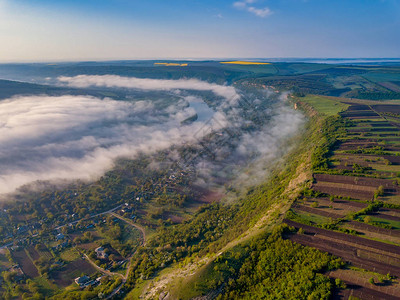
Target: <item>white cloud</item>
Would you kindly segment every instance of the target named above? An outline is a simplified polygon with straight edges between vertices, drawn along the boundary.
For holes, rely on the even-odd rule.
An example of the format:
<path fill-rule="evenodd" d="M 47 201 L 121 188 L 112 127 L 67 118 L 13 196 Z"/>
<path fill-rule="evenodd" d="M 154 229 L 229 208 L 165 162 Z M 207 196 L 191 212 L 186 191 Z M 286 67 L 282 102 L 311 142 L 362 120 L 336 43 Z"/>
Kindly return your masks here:
<path fill-rule="evenodd" d="M 23 185 L 39 180 L 47 181 L 80 179 L 91 181 L 113 168 L 115 160 L 119 157 L 135 158 L 139 153 L 151 153 L 177 145 L 196 143 L 203 137 L 216 130 L 226 127 L 235 129 L 230 134 L 235 134 L 237 128 L 238 139 L 227 139 L 234 144 L 223 144 L 210 145 L 217 156 L 230 158 L 226 162 L 231 169 L 241 167 L 237 157 L 245 164 L 247 157 L 262 156 L 265 160 L 258 166 L 264 166 L 277 159 L 286 148 L 283 141 L 295 133 L 302 122 L 301 116 L 270 99 L 271 95 L 267 92 L 253 103 L 256 109 L 260 103 L 267 101 L 269 108 L 260 113 L 265 114 L 269 124 L 253 132 L 241 132 L 242 125 L 249 123 L 243 117 L 247 105 L 235 105 L 236 99 L 240 103 L 240 94 L 232 87 L 213 84 L 196 80 L 161 80 L 132 78 L 109 75 L 103 76 L 92 76 L 82 75 L 74 77 L 61 77 L 61 81 L 69 85 L 82 87 L 93 86 L 103 86 L 115 88 L 133 88 L 147 90 L 158 90 L 173 91 L 177 89 L 211 91 L 224 99 L 217 112 L 208 107 L 200 96 L 187 93 L 177 93 L 160 105 L 159 99 L 144 101 L 119 101 L 86 96 L 22 96 L 0 101 L 0 194 L 12 192 Z M 211 178 L 211 172 L 225 172 L 211 161 L 205 161 L 201 164 L 213 166 L 202 171 L 209 172 Z M 196 114 L 197 121 L 184 126 L 180 123 Z"/>
<path fill-rule="evenodd" d="M 262 8 L 258 8 L 254 6 L 250 5 L 258 2 L 255 0 L 245 0 L 243 1 L 237 1 L 233 3 L 233 6 L 238 9 L 245 10 L 259 17 L 261 17 L 263 18 L 268 16 L 272 14 L 272 11 L 267 7 Z"/>
<path fill-rule="evenodd" d="M 221 124 L 209 124 L 199 121 L 186 126 L 181 126 L 180 122 L 194 114 L 196 109 L 182 104 L 183 100 L 172 102 L 169 110 L 158 111 L 151 102 L 143 101 L 133 102 L 117 101 L 109 99 L 102 100 L 94 97 L 80 96 L 63 96 L 59 97 L 39 96 L 26 96 L 0 101 L 0 181 L 0 193 L 8 193 L 23 185 L 38 180 L 77 179 L 92 180 L 100 176 L 112 167 L 116 157 L 133 157 L 140 152 L 149 153 L 170 147 L 171 145 L 194 141 L 193 133 L 200 132 L 201 127 L 207 126 L 216 127 Z"/>
<path fill-rule="evenodd" d="M 250 6 L 246 9 L 250 12 L 260 17 L 264 17 L 268 16 L 272 14 L 272 12 L 268 7 L 262 8 L 257 8 Z"/>
<path fill-rule="evenodd" d="M 237 101 L 240 97 L 235 88 L 231 86 L 221 85 L 206 82 L 195 79 L 185 79 L 175 80 L 155 79 L 128 77 L 124 77 L 116 75 L 79 75 L 74 77 L 68 77 L 62 76 L 58 78 L 59 81 L 68 85 L 69 86 L 83 88 L 92 86 L 120 88 L 128 88 L 144 90 L 162 90 L 167 91 L 180 89 L 206 91 L 211 91 L 217 95 L 225 98 L 230 101 Z"/>

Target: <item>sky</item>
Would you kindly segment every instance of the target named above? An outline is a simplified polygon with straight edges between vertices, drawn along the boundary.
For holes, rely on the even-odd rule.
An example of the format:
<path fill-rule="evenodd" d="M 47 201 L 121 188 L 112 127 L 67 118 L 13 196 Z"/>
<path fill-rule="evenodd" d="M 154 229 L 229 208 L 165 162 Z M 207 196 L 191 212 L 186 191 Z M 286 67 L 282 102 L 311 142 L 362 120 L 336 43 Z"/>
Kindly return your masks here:
<path fill-rule="evenodd" d="M 235 58 L 318 57 L 323 58 L 400 57 L 400 0 L 217 0 L 21 0 L 0 0 L 0 62 L 61 61 L 137 59 L 191 59 L 214 58 Z"/>

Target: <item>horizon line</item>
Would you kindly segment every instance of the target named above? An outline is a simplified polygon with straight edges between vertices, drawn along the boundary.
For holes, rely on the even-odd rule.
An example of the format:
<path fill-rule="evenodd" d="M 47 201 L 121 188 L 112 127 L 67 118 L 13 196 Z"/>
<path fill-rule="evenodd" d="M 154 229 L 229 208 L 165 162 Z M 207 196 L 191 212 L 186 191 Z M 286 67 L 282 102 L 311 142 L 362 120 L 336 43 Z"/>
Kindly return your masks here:
<path fill-rule="evenodd" d="M 118 59 L 79 59 L 41 60 L 23 60 L 17 61 L 9 60 L 11 61 L 3 60 L 5 61 L 0 60 L 0 64 L 41 64 L 64 63 L 88 63 L 111 62 L 123 62 L 148 61 L 192 61 L 196 62 L 209 61 L 213 61 L 218 62 L 226 60 L 242 60 L 246 61 L 257 60 L 264 60 L 262 61 L 271 60 L 383 60 L 392 61 L 396 60 L 400 61 L 400 57 L 207 57 L 189 58 L 140 58 Z"/>

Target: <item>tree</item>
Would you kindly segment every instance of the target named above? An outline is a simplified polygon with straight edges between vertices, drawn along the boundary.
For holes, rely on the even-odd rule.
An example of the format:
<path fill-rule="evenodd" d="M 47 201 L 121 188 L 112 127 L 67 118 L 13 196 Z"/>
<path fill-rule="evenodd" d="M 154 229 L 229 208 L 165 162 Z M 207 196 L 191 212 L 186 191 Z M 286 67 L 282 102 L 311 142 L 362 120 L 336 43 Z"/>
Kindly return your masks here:
<path fill-rule="evenodd" d="M 371 217 L 369 216 L 364 217 L 364 221 L 363 219 L 364 223 L 370 223 L 371 221 Z"/>
<path fill-rule="evenodd" d="M 109 258 L 111 261 L 115 261 L 116 259 L 116 258 L 115 254 L 111 254 L 109 257 Z"/>

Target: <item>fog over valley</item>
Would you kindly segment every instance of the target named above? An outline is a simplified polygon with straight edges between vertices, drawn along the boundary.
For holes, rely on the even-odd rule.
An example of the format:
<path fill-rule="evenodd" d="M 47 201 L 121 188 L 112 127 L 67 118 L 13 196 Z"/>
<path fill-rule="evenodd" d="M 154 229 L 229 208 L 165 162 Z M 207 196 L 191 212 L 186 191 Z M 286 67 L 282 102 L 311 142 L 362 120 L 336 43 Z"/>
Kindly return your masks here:
<path fill-rule="evenodd" d="M 225 142 L 210 146 L 215 159 L 219 157 L 221 162 L 239 157 L 252 160 L 262 157 L 271 162 L 285 152 L 282 146 L 287 138 L 296 133 L 303 120 L 301 114 L 288 107 L 285 101 L 285 95 L 277 95 L 267 90 L 256 93 L 245 92 L 229 85 L 222 85 L 195 79 L 182 79 L 174 80 L 127 77 L 115 75 L 79 75 L 72 77 L 61 76 L 56 78 L 60 85 L 76 88 L 108 88 L 112 91 L 120 90 L 132 95 L 123 100 L 85 95 L 21 95 L 0 101 L 0 193 L 4 194 L 13 192 L 22 186 L 39 180 L 56 182 L 62 180 L 95 180 L 113 167 L 116 159 L 120 157 L 134 158 L 139 154 L 150 154 L 173 146 L 199 143 L 204 138 L 214 133 L 221 135 L 228 133 Z M 218 170 L 222 166 L 204 159 L 201 164 L 197 161 L 199 174 Z M 139 97 L 135 96 L 135 91 L 143 91 L 145 96 Z M 254 109 L 259 112 L 256 119 L 260 122 L 255 125 Z"/>

